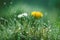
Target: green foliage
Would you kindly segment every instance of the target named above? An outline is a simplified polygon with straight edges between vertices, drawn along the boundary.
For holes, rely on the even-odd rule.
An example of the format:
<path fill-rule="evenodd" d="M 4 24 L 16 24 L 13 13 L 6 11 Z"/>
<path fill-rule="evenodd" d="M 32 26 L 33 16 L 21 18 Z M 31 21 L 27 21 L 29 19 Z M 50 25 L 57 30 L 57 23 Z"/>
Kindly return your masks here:
<path fill-rule="evenodd" d="M 46 18 L 46 21 L 44 17 L 40 19 L 36 19 L 30 15 L 27 16 L 29 17 L 23 17 L 19 19 L 17 18 L 17 14 L 16 17 L 12 16 L 14 17 L 10 17 L 6 19 L 7 18 L 2 18 L 1 16 L 0 21 L 0 40 L 60 40 L 60 30 L 59 32 L 60 28 L 57 24 L 59 23 L 51 23 L 51 21 L 47 19 Z"/>

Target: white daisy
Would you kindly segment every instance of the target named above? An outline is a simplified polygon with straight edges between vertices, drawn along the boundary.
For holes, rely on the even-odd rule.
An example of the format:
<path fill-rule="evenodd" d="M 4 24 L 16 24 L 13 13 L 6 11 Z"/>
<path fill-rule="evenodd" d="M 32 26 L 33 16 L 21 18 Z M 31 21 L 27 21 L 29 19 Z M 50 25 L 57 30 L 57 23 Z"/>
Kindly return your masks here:
<path fill-rule="evenodd" d="M 22 15 L 27 16 L 27 13 L 23 13 Z"/>
<path fill-rule="evenodd" d="M 21 13 L 23 14 L 19 14 L 18 17 L 18 18 L 25 17 L 29 14 L 25 13 Z"/>

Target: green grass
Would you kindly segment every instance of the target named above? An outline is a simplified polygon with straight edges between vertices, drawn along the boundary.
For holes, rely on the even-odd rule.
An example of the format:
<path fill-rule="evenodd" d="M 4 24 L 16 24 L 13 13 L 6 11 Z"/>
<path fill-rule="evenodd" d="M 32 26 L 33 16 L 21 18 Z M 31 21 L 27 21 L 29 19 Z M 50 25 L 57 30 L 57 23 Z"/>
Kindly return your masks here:
<path fill-rule="evenodd" d="M 46 18 L 48 17 L 43 17 L 39 19 L 37 19 L 33 17 L 30 15 L 27 16 L 29 17 L 23 17 L 19 19 L 18 17 L 17 19 L 17 14 L 16 16 L 8 17 L 10 18 L 6 17 L 8 18 L 0 17 L 0 40 L 60 40 L 60 30 L 59 23 L 57 22 L 52 22 L 48 19 Z"/>

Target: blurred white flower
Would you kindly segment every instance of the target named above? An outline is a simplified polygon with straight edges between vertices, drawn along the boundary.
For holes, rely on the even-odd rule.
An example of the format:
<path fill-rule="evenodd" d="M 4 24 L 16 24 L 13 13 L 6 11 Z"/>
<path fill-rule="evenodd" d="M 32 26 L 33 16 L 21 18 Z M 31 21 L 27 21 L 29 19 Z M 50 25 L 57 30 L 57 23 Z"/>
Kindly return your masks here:
<path fill-rule="evenodd" d="M 17 18 L 20 18 L 24 16 L 21 14 L 17 16 L 19 17 Z"/>
<path fill-rule="evenodd" d="M 21 13 L 23 14 L 19 14 L 18 17 L 18 18 L 25 17 L 29 14 L 25 13 Z"/>
<path fill-rule="evenodd" d="M 23 13 L 22 15 L 27 16 L 27 13 Z"/>

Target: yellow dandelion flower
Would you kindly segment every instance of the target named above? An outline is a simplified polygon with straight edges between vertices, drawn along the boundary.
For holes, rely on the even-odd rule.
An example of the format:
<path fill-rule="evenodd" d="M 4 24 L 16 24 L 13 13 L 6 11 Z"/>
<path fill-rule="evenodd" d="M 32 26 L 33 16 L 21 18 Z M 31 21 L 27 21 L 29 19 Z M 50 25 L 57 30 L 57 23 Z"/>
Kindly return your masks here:
<path fill-rule="evenodd" d="M 43 15 L 42 12 L 34 11 L 30 14 L 36 18 L 40 18 L 44 16 Z"/>

